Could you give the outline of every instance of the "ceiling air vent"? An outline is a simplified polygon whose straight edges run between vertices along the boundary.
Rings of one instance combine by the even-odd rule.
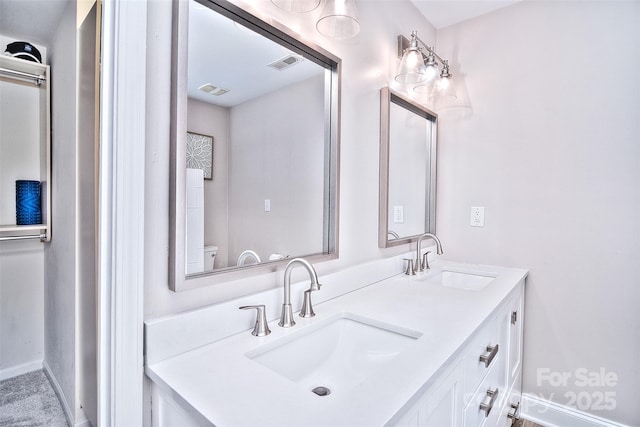
[[[304,59],[303,57],[296,55],[289,55],[282,58],[268,65],[277,70],[281,71],[303,61]]]
[[[229,90],[210,84],[204,84],[198,88],[199,90],[215,96],[219,96],[229,92]]]

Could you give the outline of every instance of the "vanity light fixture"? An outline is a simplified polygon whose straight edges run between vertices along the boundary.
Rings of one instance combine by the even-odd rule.
[[[415,92],[433,95],[444,92],[448,89],[452,75],[451,75],[448,61],[439,56],[434,49],[423,42],[418,36],[416,31],[412,31],[411,36],[411,40],[406,39],[403,35],[398,36],[398,55],[401,59],[400,66],[394,80],[400,83],[409,84],[423,83],[413,89]],[[439,62],[443,66],[441,71],[439,67]]]
[[[359,33],[360,27],[355,0],[326,0],[319,19],[316,23],[316,29],[324,36],[336,39],[345,39],[353,37]]]

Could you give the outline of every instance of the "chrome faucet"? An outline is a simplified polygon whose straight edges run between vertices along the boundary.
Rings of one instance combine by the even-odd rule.
[[[417,239],[417,245],[415,267],[416,270],[421,272],[425,270],[425,269],[429,269],[427,257],[421,258],[421,246],[423,238],[430,238],[434,240],[436,244],[437,255],[442,255],[443,253],[442,247],[441,243],[439,239],[435,234],[429,233],[424,233]]]
[[[295,258],[287,264],[284,274],[284,304],[283,302],[281,317],[278,325],[285,328],[295,326],[290,298],[290,282],[291,272],[296,264],[301,264],[307,271],[311,280],[311,285],[309,290],[305,291],[304,302],[300,316],[303,317],[311,317],[315,315],[311,304],[310,293],[315,290],[319,290],[321,286],[316,272],[312,265],[307,261],[301,258]]]

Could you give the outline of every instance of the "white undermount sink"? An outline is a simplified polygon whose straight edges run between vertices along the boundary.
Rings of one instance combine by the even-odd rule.
[[[418,332],[365,318],[349,313],[345,313],[316,325],[310,325],[298,334],[294,334],[251,351],[246,356],[295,383],[303,389],[321,396],[339,394],[363,381],[376,369],[386,364],[422,335]]]
[[[426,283],[472,291],[478,291],[484,288],[492,281],[496,278],[496,275],[490,273],[478,271],[465,271],[457,270],[443,269],[436,272],[432,275],[425,276],[424,279]]]

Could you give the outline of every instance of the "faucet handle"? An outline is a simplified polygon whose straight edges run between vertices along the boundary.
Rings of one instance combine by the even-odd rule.
[[[257,311],[256,322],[253,330],[252,335],[260,337],[268,335],[271,333],[267,323],[265,309],[265,305],[251,305],[249,306],[242,306],[238,308],[241,310],[256,309]]]
[[[428,251],[423,254],[422,263],[422,269],[425,270],[429,270],[430,268],[428,260],[428,254],[432,253],[430,252],[432,251]]]
[[[407,266],[404,274],[407,275],[415,275],[416,273],[414,267],[414,260],[412,259],[405,259],[403,260],[407,261]]]
[[[312,290],[310,289],[306,291],[304,291],[304,295],[303,304],[299,316],[305,318],[314,317],[315,315],[314,311],[313,310],[311,299],[311,294]]]

